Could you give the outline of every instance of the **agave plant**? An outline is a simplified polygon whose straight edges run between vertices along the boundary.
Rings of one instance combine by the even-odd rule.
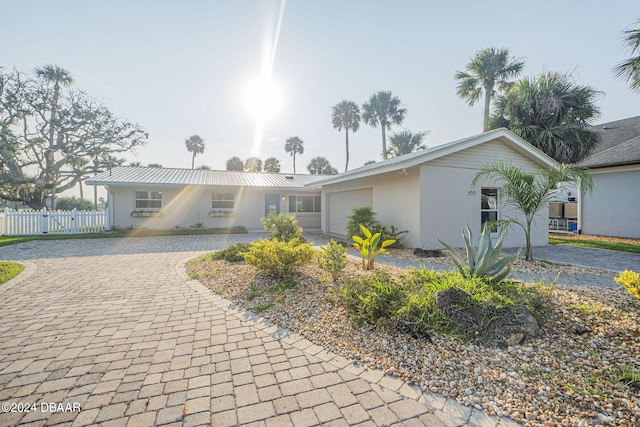
[[[466,227],[467,234],[463,233],[466,248],[467,260],[464,260],[453,247],[439,240],[451,254],[458,269],[462,275],[466,277],[473,276],[482,276],[489,277],[494,281],[498,282],[504,279],[509,275],[511,268],[510,263],[519,255],[520,251],[500,259],[502,246],[505,235],[505,229],[502,230],[494,247],[491,237],[491,233],[488,226],[483,226],[478,242],[477,250],[473,244],[473,235],[468,225]]]
[[[360,251],[362,259],[362,268],[365,270],[373,269],[376,256],[388,252],[384,249],[397,241],[392,239],[385,240],[381,242],[381,233],[379,232],[373,234],[368,228],[361,224],[360,226],[365,238],[355,235],[351,237],[354,241],[353,246]]]

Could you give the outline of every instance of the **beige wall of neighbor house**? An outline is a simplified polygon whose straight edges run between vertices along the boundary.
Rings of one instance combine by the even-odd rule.
[[[274,188],[230,187],[209,187],[193,185],[183,186],[147,185],[129,186],[109,185],[109,207],[114,226],[124,228],[171,229],[178,226],[186,229],[202,222],[202,228],[211,228],[237,226],[243,226],[249,230],[263,230],[263,225],[260,220],[265,216],[265,196],[272,195],[279,200],[281,213],[289,213],[289,195],[311,197],[320,195],[319,191],[297,190],[288,190],[284,192],[280,189]],[[161,192],[161,208],[136,207],[136,192]],[[292,212],[302,227],[312,229],[320,229],[320,212]],[[233,194],[232,208],[227,200],[218,200],[217,205],[226,207],[214,208],[213,194]]]
[[[593,190],[592,194],[587,193],[582,196],[581,217],[582,233],[607,236],[640,238],[640,165],[633,165],[589,170],[593,179]]]

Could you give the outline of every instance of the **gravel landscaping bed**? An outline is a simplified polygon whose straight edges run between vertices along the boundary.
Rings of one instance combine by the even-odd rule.
[[[192,261],[187,266],[188,272],[212,290],[244,308],[260,314],[275,324],[296,331],[310,340],[367,368],[378,368],[423,388],[455,399],[464,404],[484,409],[488,414],[506,415],[528,425],[562,426],[601,425],[640,426],[640,384],[633,382],[633,374],[640,375],[640,303],[621,288],[556,287],[554,315],[542,324],[543,336],[516,347],[493,349],[467,343],[454,338],[435,334],[429,339],[417,339],[401,332],[390,330],[383,331],[372,325],[353,326],[337,295],[342,282],[362,274],[357,257],[350,256],[348,265],[337,285],[313,262],[299,269],[294,286],[277,282],[245,264],[222,261]],[[538,262],[534,264],[517,261],[514,271],[584,272],[588,269]],[[377,263],[377,268],[398,276],[405,270]],[[452,262],[446,258],[415,258],[430,263]],[[413,257],[413,253],[394,251],[397,256]]]

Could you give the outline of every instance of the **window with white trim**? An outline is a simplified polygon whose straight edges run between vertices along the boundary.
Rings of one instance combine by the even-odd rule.
[[[162,209],[162,192],[156,191],[136,191],[135,196],[134,203],[135,209]]]
[[[289,195],[289,213],[306,213],[321,212],[321,196],[309,196]]]
[[[212,209],[217,210],[227,210],[225,211],[233,210],[235,206],[235,193],[212,193]]]
[[[481,190],[481,229],[485,223],[497,221],[499,217],[498,202],[498,188],[487,188],[483,187]],[[490,226],[490,231],[495,234],[498,230],[498,226],[494,224],[493,226]]]

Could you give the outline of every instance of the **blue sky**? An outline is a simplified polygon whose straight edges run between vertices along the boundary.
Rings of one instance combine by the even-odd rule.
[[[476,51],[488,47],[504,47],[526,61],[524,76],[547,71],[572,72],[577,82],[605,92],[599,103],[602,113],[598,123],[639,115],[640,94],[633,94],[624,82],[614,78],[610,69],[627,56],[619,34],[640,16],[637,0],[597,1],[468,1],[444,2],[408,1],[288,0],[285,9],[271,75],[282,85],[284,101],[280,113],[266,124],[257,154],[262,160],[273,155],[280,160],[283,172],[292,172],[292,159],[284,150],[285,139],[296,135],[304,141],[305,153],[297,156],[297,172],[304,171],[311,158],[324,155],[341,172],[345,167],[344,133],[331,128],[330,107],[345,98],[361,104],[378,90],[390,90],[401,99],[408,112],[404,124],[395,130],[431,131],[424,143],[433,146],[479,133],[482,128],[482,102],[471,107],[456,96],[455,70],[462,70]],[[3,23],[0,27],[0,65],[26,70],[52,62],[72,72],[77,87],[105,103],[115,114],[138,123],[150,133],[149,144],[127,158],[170,167],[191,167],[191,157],[184,147],[184,140],[195,133],[205,139],[206,151],[195,162],[224,170],[226,160],[235,155],[244,159],[252,154],[255,122],[244,106],[242,93],[250,80],[260,72],[265,46],[273,40],[281,2],[260,0],[160,1],[0,1]],[[361,166],[366,160],[381,159],[381,131],[365,125],[351,137],[350,168]]]

